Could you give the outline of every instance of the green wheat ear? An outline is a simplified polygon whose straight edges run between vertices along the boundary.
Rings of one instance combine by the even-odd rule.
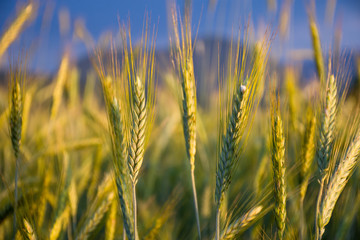
[[[126,161],[127,152],[126,131],[124,123],[120,109],[120,105],[116,96],[115,95],[115,91],[113,85],[113,80],[118,76],[110,76],[105,73],[102,56],[100,50],[97,53],[97,61],[95,65],[98,74],[100,78],[104,96],[111,139],[115,180],[118,192],[119,201],[122,214],[123,224],[128,239],[135,239],[133,218],[132,213],[131,188],[129,173]],[[114,65],[112,66],[113,73],[117,70],[119,66]]]
[[[317,155],[317,161],[320,174],[320,188],[317,199],[315,222],[316,234],[316,238],[321,238],[322,234],[322,229],[319,223],[321,220],[321,204],[324,199],[326,192],[325,190],[327,185],[330,173],[330,156],[332,152],[335,129],[337,106],[337,88],[335,79],[333,74],[328,77],[325,99],[322,108],[321,114],[320,133],[318,138]]]
[[[23,110],[22,95],[21,87],[19,81],[19,80],[16,76],[12,81],[11,86],[11,90],[10,123],[10,133],[12,145],[16,160],[20,155],[20,146],[22,127],[22,114]]]
[[[285,181],[285,139],[283,131],[283,124],[280,116],[279,105],[279,100],[275,99],[275,96],[272,96],[272,100],[271,121],[272,130],[271,131],[271,157],[273,165],[273,180],[274,184],[275,212],[275,216],[277,228],[277,234],[279,239],[283,239],[285,229],[286,211],[286,197],[287,197]]]
[[[334,135],[335,129],[335,123],[337,107],[337,88],[335,79],[333,74],[329,78],[327,85],[325,102],[321,114],[321,121],[320,132],[317,149],[317,161],[319,169],[321,173],[327,174],[326,172],[329,162]]]
[[[14,70],[10,68],[10,102],[9,100],[10,106],[10,113],[9,120],[10,132],[10,136],[15,158],[15,192],[14,215],[13,226],[15,230],[17,223],[16,220],[17,211],[18,191],[18,178],[20,155],[20,151],[22,131],[23,102],[23,96],[22,92],[21,85],[24,81],[25,75],[24,69],[21,69],[22,66],[19,66],[20,69]]]
[[[244,112],[244,105],[243,101],[244,95],[246,91],[246,87],[242,85],[238,87],[236,92],[233,97],[233,106],[229,120],[227,129],[225,134],[223,137],[223,142],[219,161],[217,169],[216,179],[215,200],[219,208],[221,204],[223,196],[229,185],[231,180],[231,169],[233,165],[235,156],[234,154],[236,150],[239,136],[236,130],[240,128],[242,124],[243,126],[242,120]]]

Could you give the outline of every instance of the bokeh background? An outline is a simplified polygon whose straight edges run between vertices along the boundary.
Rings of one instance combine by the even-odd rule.
[[[73,59],[78,60],[87,56],[86,46],[77,38],[76,29],[85,28],[92,40],[96,43],[110,33],[115,34],[119,31],[119,22],[130,22],[134,40],[140,39],[146,12],[151,18],[151,22],[157,26],[157,49],[167,48],[169,44],[169,30],[172,1],[166,0],[139,0],[129,1],[107,0],[103,1],[91,0],[76,0],[48,1],[38,0],[37,16],[8,52],[16,55],[18,51],[27,49],[32,60],[28,65],[32,70],[47,73],[53,73],[58,67],[65,48],[70,45]],[[191,4],[192,8],[193,26],[198,29],[198,40],[220,39],[229,40],[236,34],[238,29],[248,24],[253,26],[255,36],[268,28],[277,33],[272,45],[271,57],[283,61],[312,59],[311,42],[309,31],[308,13],[313,7],[312,1],[274,0],[246,0],[242,1],[234,0],[202,0],[188,1],[176,1],[181,11],[186,4]],[[356,0],[318,0],[315,7],[317,21],[324,52],[339,46],[343,50],[359,51],[360,46],[360,2]],[[26,1],[1,0],[0,5],[0,31],[3,32],[16,15],[17,11]],[[1,68],[7,68],[7,58],[3,57]]]

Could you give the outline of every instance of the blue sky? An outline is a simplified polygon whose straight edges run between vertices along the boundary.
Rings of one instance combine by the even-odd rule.
[[[59,12],[64,8],[69,12],[72,32],[74,21],[79,18],[83,19],[87,28],[96,41],[104,31],[110,31],[114,33],[118,32],[118,17],[125,22],[130,19],[131,26],[134,39],[138,38],[141,34],[145,11],[151,15],[152,23],[157,25],[158,32],[157,37],[157,47],[165,47],[168,43],[168,16],[171,3],[167,0],[48,0],[38,0],[39,5],[37,17],[28,27],[21,37],[11,48],[10,53],[16,53],[20,48],[28,51],[33,64],[33,68],[40,71],[53,71],[57,68],[65,48],[71,41],[72,33],[61,37],[59,29]],[[277,1],[277,7],[275,11],[269,11],[267,7],[267,0],[218,0],[216,6],[210,7],[211,0],[193,0],[192,3],[194,28],[199,22],[199,37],[213,35],[230,37],[233,31],[237,30],[239,26],[243,26],[250,18],[250,23],[257,29],[262,26],[270,26],[273,31],[277,29],[280,12],[284,1]],[[319,26],[321,39],[326,50],[332,43],[335,26],[341,23],[343,36],[341,44],[343,48],[354,49],[360,49],[360,0],[337,0],[334,20],[335,24],[325,21],[326,4],[327,0],[316,0],[316,13]],[[289,35],[287,41],[281,41],[277,34],[272,51],[274,55],[288,51],[300,49],[309,49],[311,46],[306,9],[310,0],[293,0],[291,11]],[[3,33],[16,14],[18,6],[27,1],[21,0],[0,0],[0,32]],[[86,49],[80,42],[71,44],[73,57],[75,58],[86,54]],[[184,5],[184,1],[177,1],[177,6],[181,9]],[[45,12],[50,13],[48,18],[44,21]]]

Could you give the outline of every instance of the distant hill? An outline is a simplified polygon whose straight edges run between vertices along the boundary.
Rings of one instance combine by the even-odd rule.
[[[198,88],[199,101],[205,100],[207,95],[217,86],[219,73],[218,72],[219,65],[222,70],[226,69],[229,54],[231,47],[231,40],[221,37],[211,36],[201,38],[196,40],[194,55],[194,64],[195,76]],[[307,82],[316,76],[315,62],[312,60],[283,61],[279,62],[273,60],[270,53],[268,64],[270,70],[280,72],[289,64],[301,69],[300,76],[301,81],[300,85],[304,86]],[[158,80],[159,84],[162,84],[160,71],[163,73],[172,69],[172,62],[170,58],[170,48],[163,48],[165,47],[156,49],[155,55]],[[82,86],[85,82],[87,73],[93,69],[92,63],[87,55],[78,58],[77,63],[80,72]],[[348,56],[348,62],[347,69],[349,69],[349,77],[353,80],[357,77],[356,62],[356,57],[360,56],[360,52],[355,52],[345,51],[345,56]],[[6,80],[7,75],[4,71],[0,71],[0,84],[4,85],[7,81]],[[232,53],[235,57],[236,47],[236,42],[233,43]],[[108,56],[109,52],[104,49],[104,56]],[[42,78],[52,79],[51,76],[42,76]],[[121,51],[119,48],[118,53],[119,59],[121,55]]]

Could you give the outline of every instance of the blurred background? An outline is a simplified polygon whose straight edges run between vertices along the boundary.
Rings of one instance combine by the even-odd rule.
[[[237,34],[239,28],[243,28],[248,24],[252,27],[254,39],[262,34],[266,29],[274,32],[276,36],[272,43],[271,58],[281,62],[307,61],[312,59],[311,40],[309,29],[308,12],[315,9],[316,17],[324,52],[338,48],[345,51],[351,50],[355,53],[360,49],[360,1],[354,0],[322,0],[316,1],[316,7],[311,1],[275,0],[222,0],[201,0],[195,1],[188,0],[184,1],[175,1],[181,12],[186,4],[190,4],[192,8],[193,28],[198,30],[197,52],[206,52],[211,48],[218,49],[212,43],[220,41],[224,44]],[[98,43],[111,34],[116,35],[119,31],[119,23],[130,22],[134,41],[141,37],[145,14],[151,18],[150,22],[157,27],[157,47],[159,51],[169,48],[169,30],[172,1],[166,0],[139,0],[129,1],[107,0],[103,1],[89,0],[76,0],[48,1],[40,0],[36,2],[38,7],[36,14],[25,30],[12,46],[7,53],[17,55],[17,52],[26,50],[29,59],[28,66],[32,71],[44,73],[54,73],[60,64],[62,54],[66,48],[71,48],[72,60],[76,62],[84,61],[88,54],[83,39],[89,43]],[[4,32],[26,1],[1,0],[0,5],[0,31]],[[3,57],[1,63],[1,69],[6,70],[8,66],[8,57]],[[313,71],[313,68],[305,70]]]

